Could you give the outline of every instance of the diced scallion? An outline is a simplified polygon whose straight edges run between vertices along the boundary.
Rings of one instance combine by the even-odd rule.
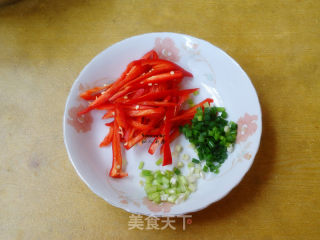
[[[156,161],[156,165],[158,165],[158,166],[162,164],[163,159],[161,158],[160,158]]]
[[[237,123],[230,121],[229,123],[226,119],[228,115],[224,107],[211,107],[208,105],[204,105],[204,108],[198,108],[190,124],[185,125],[180,127],[180,131],[184,134],[197,153],[199,159],[192,158],[192,162],[199,165],[201,161],[206,161],[203,170],[205,172],[210,171],[215,173],[219,172],[219,168],[228,156],[228,152],[232,152],[237,135]],[[219,164],[217,166],[213,163]]]
[[[160,203],[166,201],[178,204],[179,203],[185,200],[189,197],[190,193],[193,192],[196,188],[195,184],[197,179],[195,176],[188,176],[188,178],[182,175],[178,168],[174,168],[173,172],[169,170],[162,171],[158,170],[154,171],[148,170],[141,170],[141,175],[144,179],[143,185],[148,199],[156,203]]]
[[[144,164],[144,162],[142,160],[139,164],[138,168],[141,169],[143,168]]]

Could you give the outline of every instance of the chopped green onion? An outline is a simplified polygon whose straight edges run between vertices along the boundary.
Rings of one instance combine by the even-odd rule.
[[[227,118],[227,114],[224,110],[221,114],[222,119],[223,118]]]
[[[194,162],[189,162],[188,165],[189,168],[194,167]]]
[[[143,168],[144,164],[144,162],[142,160],[139,164],[138,168],[141,169]]]
[[[216,107],[216,111],[219,112],[225,112],[225,108],[223,107]]]
[[[230,121],[229,123],[226,119],[228,115],[227,114],[224,107],[218,107],[206,105],[203,109],[198,107],[195,114],[190,124],[185,125],[180,127],[181,132],[184,134],[198,155],[199,160],[194,158],[191,162],[198,164],[202,161],[206,161],[204,172],[208,171],[217,172],[222,163],[225,161],[228,156],[227,152],[232,152],[232,147],[236,140],[237,134],[237,123]]]
[[[150,176],[152,176],[152,171],[148,170],[142,170],[140,175],[143,177]]]
[[[182,168],[184,165],[184,163],[180,161],[177,163],[177,168]]]
[[[188,161],[190,158],[191,157],[187,154],[183,154],[182,156],[183,160],[184,160]]]
[[[193,163],[200,164],[200,161],[197,159],[193,158],[192,161]]]
[[[178,143],[175,147],[175,152],[180,153],[183,149],[183,147],[179,144]]]
[[[162,164],[163,159],[161,158],[159,158],[156,162],[157,167],[158,166]]]
[[[181,173],[181,171],[177,168],[175,166],[174,170],[173,170],[176,175],[180,175]]]

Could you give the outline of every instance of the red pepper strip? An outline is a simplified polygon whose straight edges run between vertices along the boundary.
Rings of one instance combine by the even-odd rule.
[[[141,88],[142,89],[138,89],[138,90],[134,92],[132,96],[129,96],[130,100],[131,99],[137,98],[141,96],[145,93],[145,89]]]
[[[145,101],[143,102],[139,102],[139,105],[155,106],[161,106],[170,107],[175,106],[178,104],[169,102],[152,101]]]
[[[148,72],[146,74],[142,75],[135,79],[125,84],[124,87],[126,87],[132,85],[137,85],[135,84],[139,83],[145,79],[154,75],[159,74],[165,72],[169,72],[175,70],[177,70],[177,68],[171,65],[165,65],[167,66],[163,66],[156,69],[152,69]]]
[[[182,79],[183,77],[183,73],[181,71],[177,70],[178,71],[173,71],[160,74],[156,75],[154,75],[140,82],[141,86],[142,85],[150,83],[158,83],[173,80],[178,79]]]
[[[161,130],[159,126],[158,128],[152,129],[148,132],[148,135],[151,135],[155,136],[156,135],[160,135],[161,134]]]
[[[139,102],[144,101],[157,100],[164,97],[169,96],[179,96],[188,93],[192,93],[198,90],[198,88],[193,89],[179,90],[174,89],[170,90],[166,90],[159,92],[152,93],[148,93],[140,97],[133,99],[131,99],[125,102],[126,104],[130,104]]]
[[[149,124],[149,127],[144,130],[137,132],[136,136],[133,135],[124,145],[127,150],[128,150],[133,146],[139,142],[143,139],[145,135],[147,135],[152,128],[158,123],[159,119],[152,119]]]
[[[128,150],[137,143],[143,139],[143,137],[142,132],[140,132],[134,137],[133,137],[127,141],[124,145],[127,150]]]
[[[182,112],[183,114],[185,113],[192,112],[196,111],[197,108],[202,107],[205,103],[209,103],[209,104],[214,102],[214,100],[210,98],[208,98],[206,99],[194,106],[189,109],[186,109],[188,110]]]
[[[146,59],[148,60],[142,60],[141,63],[142,66],[147,65],[148,65],[155,69],[157,68],[156,66],[158,65],[162,67],[165,66],[170,66],[174,68],[183,72],[185,77],[193,77],[193,75],[189,72],[185,70],[181,67],[174,63],[173,62],[162,59],[152,60]]]
[[[171,153],[170,146],[169,142],[165,142],[163,146],[164,146],[163,151],[163,155],[164,155],[163,159],[163,163],[162,166],[164,166],[172,164],[172,157]]]
[[[108,99],[110,100],[108,101],[112,101],[112,102],[121,97],[124,96],[130,92],[131,88],[129,87],[125,87],[124,89],[120,90]]]
[[[134,65],[140,64],[141,60],[135,60],[131,62],[127,65],[127,66],[125,70],[121,75],[119,79],[125,79],[130,70],[132,69]]]
[[[133,138],[134,135],[136,130],[133,128],[131,128],[131,132],[130,132],[127,140],[126,141],[126,142]]]
[[[84,110],[78,113],[78,115],[81,115],[86,113],[108,101],[110,97],[118,91],[126,82],[131,80],[137,77],[142,74],[145,70],[145,68],[138,64],[140,62],[135,60],[133,65],[129,64],[131,66],[130,70],[128,70],[124,78],[123,74],[116,82],[115,81],[109,89],[107,89],[105,93],[101,95],[95,100]]]
[[[114,108],[114,104],[104,103],[106,104],[103,104],[95,109],[99,110],[113,110]]]
[[[135,128],[140,130],[144,130],[149,128],[151,123],[147,124],[144,124],[139,121],[134,120],[130,120],[128,121],[131,126]]]
[[[104,147],[108,145],[112,142],[114,133],[113,132],[114,128],[113,130],[113,126],[110,126],[108,134],[106,136],[100,144],[100,147]]]
[[[124,133],[124,137],[123,138],[124,142],[127,142],[128,141],[132,131],[133,131],[133,128],[129,127],[128,126]]]
[[[143,56],[142,59],[151,59],[149,60],[154,59],[158,59],[158,54],[153,50],[150,51]]]
[[[84,99],[89,101],[91,100],[95,100],[97,96],[99,96],[101,93],[101,91],[105,91],[106,89],[110,88],[112,84],[108,84],[110,85],[99,87],[95,87],[84,92],[80,94],[80,97]]]
[[[158,147],[162,144],[163,138],[161,137],[156,137],[150,146],[148,150],[149,153],[153,155]]]
[[[112,148],[113,153],[113,157],[112,168],[110,169],[109,176],[116,178],[121,178],[127,176],[128,176],[128,174],[122,171],[122,157],[121,152],[120,139],[118,122],[116,121],[115,121],[113,133]]]
[[[163,143],[164,139],[164,133],[165,135],[164,129],[164,125],[163,123],[159,129],[159,133],[158,134],[156,134],[160,136],[156,136],[154,140],[150,146],[148,150],[148,151],[150,154],[154,154],[154,153],[159,146]],[[163,101],[165,103],[167,103],[171,98],[171,96],[167,96]]]
[[[117,123],[118,121],[119,127],[119,128],[124,129],[127,127],[127,124],[125,115],[123,111],[121,110],[119,105],[117,103],[115,107],[115,114]]]
[[[151,117],[152,116],[158,116],[163,114],[164,113],[164,109],[162,108],[155,108],[151,109],[137,110],[131,110],[127,111],[128,116],[132,117],[147,116]]]
[[[206,102],[211,103],[213,102],[213,99],[208,98],[198,104],[187,110],[180,113],[181,114],[177,116],[172,118],[171,121],[187,120],[191,118],[193,118],[194,114],[196,113],[196,109],[199,107],[202,107]]]
[[[111,127],[112,126],[113,128],[114,122],[115,121],[111,121],[113,122],[105,123],[105,126],[107,126]]]
[[[152,106],[147,106],[136,104],[131,105],[131,104],[129,105],[125,104],[124,103],[123,108],[131,110],[143,110],[150,109],[154,109],[154,107]]]
[[[169,139],[169,143],[172,143],[176,138],[180,136],[180,132],[178,127],[176,127],[170,135]],[[161,155],[162,154],[164,149],[163,150],[164,146],[165,145],[162,145],[160,151]]]
[[[164,138],[163,158],[163,162],[162,166],[172,164],[172,157],[170,147],[170,142],[169,144],[170,139],[171,123],[170,119],[172,118],[174,112],[174,108],[169,108],[166,113],[166,118],[164,121],[164,133],[165,131]]]
[[[164,126],[162,126],[160,132],[161,132],[163,133],[158,135],[160,136],[156,136],[154,140],[150,146],[148,150],[148,151],[150,154],[154,154],[157,148],[163,143],[164,137]]]
[[[185,95],[181,95],[179,98],[178,102],[178,106],[181,107],[182,104],[188,99],[190,94],[183,94]]]
[[[101,118],[104,119],[113,118],[114,116],[114,111],[109,111]]]

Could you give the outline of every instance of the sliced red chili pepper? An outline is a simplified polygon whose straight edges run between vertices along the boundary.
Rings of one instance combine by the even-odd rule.
[[[157,65],[160,68],[164,68],[166,65],[167,67],[169,66],[175,69],[182,71],[186,77],[193,77],[193,75],[192,74],[181,67],[174,63],[173,62],[162,59],[153,60],[150,59],[141,61],[141,66],[147,65],[151,66],[153,69],[157,69]]]
[[[125,103],[130,104],[136,103],[144,101],[152,101],[157,100],[163,98],[167,96],[179,96],[187,93],[191,93],[196,91],[199,89],[197,88],[195,89],[177,90],[176,89],[170,90],[165,90],[160,92],[152,93],[148,93],[140,97],[126,101]]]
[[[148,133],[150,135],[157,136],[155,135],[160,135],[161,134],[161,130],[160,127],[156,127],[158,128],[151,129]]]
[[[108,101],[110,97],[114,95],[125,83],[135,78],[140,75],[145,71],[146,67],[142,67],[139,63],[141,61],[133,61],[133,63],[130,63],[126,70],[127,72],[126,74],[121,76],[116,82],[114,82],[112,86],[106,90],[104,94],[102,94],[95,100],[84,110],[78,113],[78,115],[81,115],[86,113]]]
[[[141,60],[135,60],[131,62],[127,65],[127,66],[125,70],[121,75],[119,79],[124,80],[127,75],[132,68],[134,66],[141,63]]]
[[[178,105],[175,103],[168,102],[158,101],[142,101],[144,102],[139,102],[139,105],[155,106],[159,106],[172,107]]]
[[[98,110],[113,110],[114,108],[114,104],[109,103],[105,103],[96,108]]]
[[[130,110],[142,110],[153,109],[156,107],[152,106],[148,106],[137,104],[123,104],[123,108],[127,110],[125,111]]]
[[[162,144],[163,138],[164,137],[158,137],[160,136],[156,137],[155,138],[149,148],[148,151],[150,154],[154,154],[158,147]]]
[[[108,133],[101,143],[100,142],[100,147],[104,147],[108,145],[112,142],[114,133],[113,132],[114,129],[113,126],[111,126],[109,127],[109,131]]]
[[[178,71],[174,71],[163,73],[149,77],[139,83],[142,85],[147,84],[151,84],[164,82],[177,79],[182,79],[183,77],[183,73],[181,71],[177,70]]]
[[[114,121],[107,123],[105,123],[105,126],[109,126],[110,127],[114,125]]]
[[[134,137],[133,137],[127,141],[124,145],[127,150],[128,150],[137,143],[143,139],[142,131],[141,131]]]
[[[182,94],[184,95],[179,96],[178,105],[180,108],[182,104],[188,99],[190,94],[188,93],[186,94]]]
[[[128,110],[127,112],[128,116],[132,117],[147,116],[151,117],[152,116],[158,116],[163,114],[164,113],[164,109],[162,108],[155,108],[151,109],[137,110]]]
[[[116,104],[115,107],[115,111],[116,121],[118,122],[119,128],[125,129],[127,127],[126,118],[124,113],[121,109],[120,105]]]
[[[158,53],[157,55],[156,51],[152,50],[148,52],[141,58],[144,59],[151,59],[149,60],[154,59],[154,60],[158,59]]]
[[[120,98],[121,97],[125,96],[127,94],[131,91],[130,87],[126,87],[126,88],[120,90],[108,99],[110,100],[108,101],[114,101]]]
[[[164,130],[164,126],[161,126],[160,131],[161,132],[163,133],[156,136],[154,140],[150,146],[148,150],[148,151],[150,154],[154,154],[158,147],[162,144],[163,144],[164,138],[164,134],[165,134]]]
[[[141,88],[142,89],[139,89],[132,94],[132,96],[129,95],[129,98],[132,99],[137,98],[141,96],[145,93],[145,89]]]
[[[177,116],[172,118],[171,121],[188,120],[191,118],[191,120],[196,112],[196,110],[198,107],[202,107],[206,102],[211,103],[213,102],[213,99],[208,98],[206,99],[200,103],[187,110],[182,112]]]
[[[180,132],[178,127],[175,127],[173,131],[170,135],[169,139],[169,143],[172,143],[176,138],[180,136]],[[164,145],[163,144],[160,150],[161,155],[163,153],[163,149]]]
[[[112,149],[113,153],[113,157],[112,168],[110,169],[109,176],[116,178],[121,178],[127,176],[128,176],[128,174],[122,171],[122,159],[120,142],[119,127],[117,121],[115,121],[113,134]]]
[[[105,86],[99,87],[95,87],[84,92],[80,94],[81,95],[79,96],[85,100],[89,101],[94,100],[100,95],[101,95],[101,91],[104,91],[112,86],[112,84],[110,84]]]
[[[125,131],[124,133],[124,137],[123,138],[124,142],[127,142],[129,139],[130,135],[133,130],[133,128],[129,126],[128,126]]]
[[[150,146],[148,150],[148,151],[150,154],[154,154],[154,153],[158,147],[162,144],[163,144],[164,140],[165,129],[164,128],[164,122],[159,128],[159,130],[157,134],[159,136],[156,136],[154,140]],[[166,103],[172,98],[171,96],[167,96],[163,101],[165,103]]]
[[[130,139],[129,137],[129,141],[126,142],[125,145],[124,145],[127,150],[129,149],[137,143],[143,140],[144,136],[148,134],[151,129],[156,125],[159,120],[157,119],[151,119],[149,124],[147,128],[141,131],[137,131],[135,134],[137,135],[135,136],[133,135]]]
[[[137,88],[137,83],[139,88],[140,87],[139,83],[145,79],[153,76],[159,74],[166,72],[175,71],[173,70],[178,70],[175,66],[171,65],[160,65],[162,66],[155,67],[149,70],[149,71],[135,79],[131,81],[126,83],[124,86],[124,87],[131,86],[135,85]]]
[[[169,140],[170,138],[171,125],[172,125],[170,120],[172,117],[174,113],[174,108],[169,108],[166,112],[166,118],[164,121],[164,133],[165,131],[164,138],[164,154],[162,166],[168,165],[172,163],[172,157],[171,153]]]
[[[108,111],[102,118],[103,119],[113,118],[114,116],[114,111],[112,110]]]
[[[132,119],[128,121],[131,126],[137,129],[141,130],[145,130],[150,128],[151,124],[152,123],[146,124],[144,124],[139,121],[133,120]]]
[[[164,142],[163,149],[163,162],[162,166],[166,166],[167,165],[172,164],[172,158],[169,142]]]

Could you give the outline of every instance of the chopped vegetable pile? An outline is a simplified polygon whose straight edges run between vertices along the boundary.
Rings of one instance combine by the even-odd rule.
[[[148,170],[142,170],[141,175],[145,180],[145,184],[144,188],[149,199],[150,200],[156,202],[154,203],[159,203],[163,201],[166,201],[174,203],[178,203],[188,198],[191,192],[195,191],[196,187],[195,184],[188,182],[186,177],[169,170],[162,171],[158,170],[154,171]]]
[[[179,126],[190,123],[197,111],[197,107],[202,107],[206,103],[211,103],[214,101],[209,98],[196,105],[193,104],[191,108],[183,110],[182,105],[189,97],[192,93],[198,93],[198,89],[190,89],[180,90],[180,84],[184,77],[192,77],[192,74],[183,69],[179,66],[172,62],[158,58],[157,53],[152,50],[145,55],[140,59],[131,62],[119,78],[111,84],[93,88],[85,92],[80,94],[80,97],[90,102],[88,107],[84,110],[78,113],[80,115],[85,114],[92,110],[98,110],[107,111],[102,119],[114,119],[105,125],[109,127],[109,132],[100,145],[101,148],[112,143],[113,159],[112,168],[110,169],[109,176],[117,178],[124,177],[128,175],[122,168],[121,142],[127,150],[129,149],[147,137],[154,136],[154,140],[150,146],[148,152],[152,155],[161,146],[160,150],[163,155],[162,165],[164,166],[172,163],[172,157],[169,143],[179,136]]]
[[[203,108],[198,108],[196,114],[195,114],[191,124],[187,124],[179,128],[195,148],[198,154],[199,159],[192,159],[192,162],[196,163],[200,163],[200,161],[206,161],[202,171],[206,172],[210,171],[218,174],[220,165],[227,159],[227,152],[232,152],[237,133],[237,124],[231,121],[229,122],[226,120],[227,114],[224,107],[212,107],[206,106]]]
[[[182,161],[178,161],[176,165],[173,169],[173,171],[169,170],[157,170],[155,171],[143,169],[144,163],[145,162],[141,161],[138,168],[141,170],[140,176],[145,180],[140,182],[141,185],[144,185],[144,189],[149,200],[150,200],[156,203],[167,202],[175,203],[177,204],[188,199],[191,193],[196,191],[197,187],[197,181],[200,177],[205,178],[205,173],[201,170],[201,165],[190,162],[190,157],[186,154],[182,154],[182,160],[189,161],[187,165],[188,167],[188,175],[184,176],[181,170],[185,165]],[[183,147],[179,144],[175,146],[174,154],[178,158],[182,151]],[[161,157],[156,163],[156,165],[160,165],[162,161]]]

